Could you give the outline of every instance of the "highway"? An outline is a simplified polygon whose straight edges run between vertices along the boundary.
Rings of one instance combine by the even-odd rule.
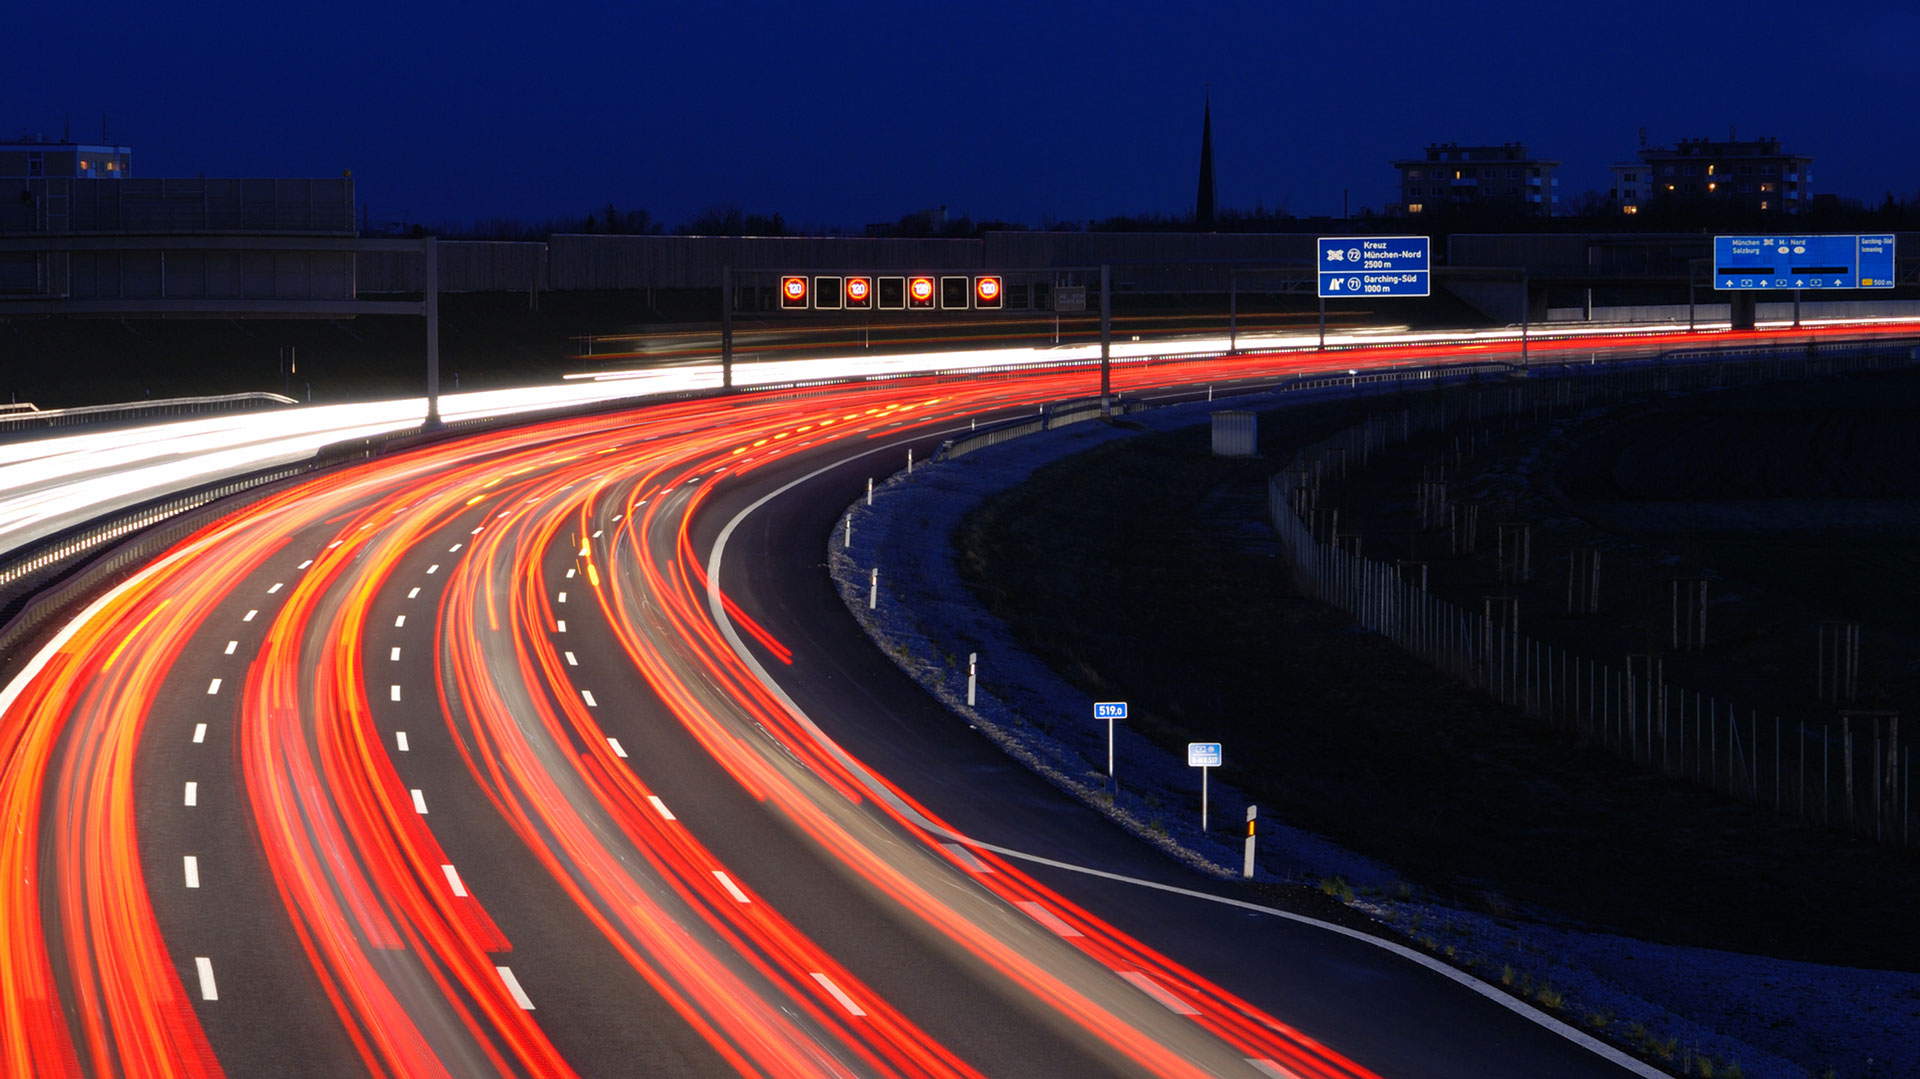
[[[0,852],[0,1068],[6,1076],[436,1075],[1333,1076],[1630,1075],[1612,1060],[1433,970],[1362,940],[1261,910],[1259,894],[1193,877],[1062,796],[970,732],[876,652],[834,597],[819,560],[834,519],[865,483],[971,424],[1090,392],[1086,370],[1003,377],[918,378],[681,401],[486,432],[381,457],[270,495],[184,541],[45,640],[0,696],[0,799],[15,830]],[[1355,363],[1345,354],[1116,367],[1115,390],[1137,396],[1189,393]],[[1422,361],[1414,346],[1368,354],[1377,363]]]
[[[103,513],[246,472],[301,463],[327,445],[399,432],[418,426],[427,411],[425,398],[276,409],[0,443],[0,554],[27,547]],[[1520,329],[1412,332],[1389,328],[1331,332],[1326,353],[1317,352],[1318,336],[1295,333],[1242,333],[1232,342],[1218,334],[1190,333],[1115,340],[1111,352],[1118,366],[1154,365],[1170,357],[1218,359],[1234,345],[1249,375],[1257,377],[1276,367],[1378,367],[1470,355],[1518,362]],[[448,422],[499,417],[567,406],[710,391],[722,385],[717,363],[667,364],[615,356],[595,358],[596,369],[555,385],[442,395],[441,413]],[[762,388],[839,378],[888,378],[921,373],[1082,364],[1098,361],[1098,345],[1077,344],[1055,348],[1023,346],[947,351],[809,355],[736,364],[735,385]],[[1742,334],[1709,325],[1689,334],[1684,326],[1550,327],[1533,330],[1527,357],[1545,361],[1625,358],[1685,347],[1913,334],[1916,323],[1893,320],[1828,320],[1799,329],[1773,324]],[[1216,366],[1209,377],[1232,377]]]

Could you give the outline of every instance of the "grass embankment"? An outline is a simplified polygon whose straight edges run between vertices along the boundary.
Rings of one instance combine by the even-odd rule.
[[[1264,415],[1259,461],[1212,458],[1205,429],[1141,439],[1054,464],[976,512],[954,538],[976,592],[1028,648],[1096,699],[1129,699],[1135,727],[1173,753],[1187,740],[1223,741],[1231,779],[1271,812],[1389,864],[1440,898],[1496,913],[1519,911],[1655,940],[1857,966],[1920,969],[1920,937],[1909,931],[1920,885],[1910,857],[1790,823],[1769,813],[1636,771],[1602,751],[1586,749],[1449,681],[1298,593],[1253,524],[1265,518],[1265,481],[1299,446],[1354,418],[1349,409]]]

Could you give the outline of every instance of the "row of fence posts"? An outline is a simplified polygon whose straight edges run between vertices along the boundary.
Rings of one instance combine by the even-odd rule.
[[[1759,356],[1752,359],[1599,373],[1591,380],[1577,376],[1470,390],[1464,403],[1440,396],[1408,405],[1397,416],[1375,417],[1303,450],[1269,484],[1269,512],[1282,546],[1312,597],[1349,612],[1363,628],[1381,634],[1435,668],[1644,768],[1821,824],[1846,828],[1891,845],[1911,844],[1910,748],[1899,744],[1897,713],[1857,710],[1840,712],[1836,721],[1788,720],[1668,683],[1660,656],[1636,653],[1617,668],[1520,633],[1518,596],[1486,596],[1478,612],[1438,599],[1426,590],[1426,564],[1411,560],[1393,564],[1363,557],[1360,535],[1340,531],[1338,509],[1320,504],[1321,484],[1374,453],[1464,420],[1479,422],[1536,410],[1576,409],[1635,393],[1884,368],[1906,360],[1904,348],[1851,355]],[[1819,692],[1826,702],[1852,701],[1858,668],[1858,625],[1834,622],[1818,628]],[[1422,519],[1448,523],[1455,555],[1473,551],[1478,508],[1446,501],[1444,482],[1429,480],[1416,492]],[[1673,581],[1675,652],[1698,651],[1705,642],[1705,581],[1686,577]],[[1569,566],[1569,611],[1590,611],[1597,606],[1599,554],[1589,548],[1575,550]],[[1503,574],[1517,583],[1532,572],[1528,532],[1501,526],[1499,539]]]

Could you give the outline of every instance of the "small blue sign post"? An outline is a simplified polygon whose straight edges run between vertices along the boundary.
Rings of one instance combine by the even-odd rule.
[[[1208,805],[1207,780],[1209,768],[1220,766],[1222,759],[1222,744],[1217,742],[1205,743],[1188,743],[1188,766],[1202,768],[1202,832],[1206,832],[1208,821]]]
[[[1114,750],[1115,720],[1127,718],[1127,702],[1095,702],[1094,707],[1094,718],[1107,720],[1108,746],[1107,760],[1109,781],[1117,786],[1117,782],[1114,778]]]

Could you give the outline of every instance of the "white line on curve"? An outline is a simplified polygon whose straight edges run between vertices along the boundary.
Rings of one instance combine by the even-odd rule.
[[[563,653],[567,663],[571,666],[578,666],[578,662],[574,653],[569,650]]]
[[[186,781],[184,788],[184,805],[188,807],[192,807],[197,805],[197,781]]]
[[[404,626],[406,617],[403,613],[403,615],[396,616],[395,624],[394,622],[395,628],[400,628]]]
[[[1115,973],[1138,988],[1175,1013],[1183,1015],[1199,1015],[1198,1010],[1160,985],[1145,973],[1137,971],[1116,970]]]
[[[390,700],[397,702],[401,700],[401,687],[397,684],[390,685]]]
[[[625,759],[629,756],[617,738],[609,736],[607,740],[611,748],[618,758]]]
[[[215,677],[211,681],[207,691],[208,695],[217,695],[222,683],[222,678]]]
[[[408,752],[410,749],[407,732],[403,731],[395,731],[395,738],[398,752]]]
[[[428,812],[422,790],[417,788],[410,790],[412,801],[417,813],[425,816]]]
[[[749,898],[732,880],[728,874],[720,870],[713,870],[713,875],[719,882],[731,895],[736,901],[744,904],[751,902]]]
[[[582,696],[589,707],[597,707],[597,702],[591,691],[582,690]]]
[[[557,602],[563,604],[566,602],[567,594],[565,591],[560,591],[557,596]]]
[[[224,654],[231,655],[235,654],[238,644],[237,640],[229,641],[225,650],[224,649]]]
[[[1038,902],[1030,901],[1016,901],[1015,905],[1055,934],[1064,938],[1083,937],[1082,933],[1061,919]]]
[[[313,559],[308,559],[299,564],[297,568],[303,570],[311,566],[313,562]]]
[[[421,590],[420,586],[413,586],[407,594],[407,599],[417,598]]]
[[[195,961],[201,993],[203,1001],[217,1001],[218,997],[213,971],[210,959],[206,957],[196,957]]]
[[[509,967],[502,965],[497,965],[496,970],[513,999],[521,1009],[529,1011],[534,1010],[534,1006],[515,976]]]
[[[250,610],[243,616],[243,622],[252,622],[258,613],[258,609]]]
[[[821,748],[843,764],[862,786],[908,819],[934,833],[1009,858],[1266,915],[1315,928],[1391,954],[1448,980],[1643,1079],[1667,1079],[1666,1074],[1477,978],[1401,944],[1356,929],[1266,905],[1084,866],[974,839],[940,826],[905,804],[832,740],[782,688],[748,647],[725,608],[720,589],[721,569],[727,544],[740,523],[759,508],[799,486],[867,455],[897,452],[897,445],[880,445],[839,459],[761,496],[736,514],[721,530],[710,549],[707,570],[707,593],[711,616],[736,655]]]
[[[657,795],[648,794],[647,798],[650,803],[664,819],[671,821],[678,819]]]
[[[192,739],[193,743],[203,743],[205,739],[207,724],[202,722],[196,724]]]
[[[558,620],[556,623],[556,632],[562,633],[566,633],[566,624],[564,620]]]
[[[429,575],[435,574],[440,567],[438,563],[430,565],[426,572]]]
[[[817,972],[811,972],[811,977],[829,993],[853,1016],[862,1017],[867,1014],[842,990],[825,974]]]
[[[1246,1058],[1246,1062],[1256,1070],[1272,1079],[1302,1079],[1298,1074],[1282,1067],[1272,1060],[1264,1058]]]
[[[269,594],[276,594],[284,586],[284,582],[277,582],[268,589]]]
[[[401,646],[393,646],[390,651],[390,661],[398,662],[401,657]]]
[[[196,855],[185,855],[183,859],[185,886],[190,889],[198,889],[200,885],[199,869]]]
[[[456,896],[465,897],[468,893],[454,866],[450,864],[444,864],[440,867],[449,884],[452,893]]]

